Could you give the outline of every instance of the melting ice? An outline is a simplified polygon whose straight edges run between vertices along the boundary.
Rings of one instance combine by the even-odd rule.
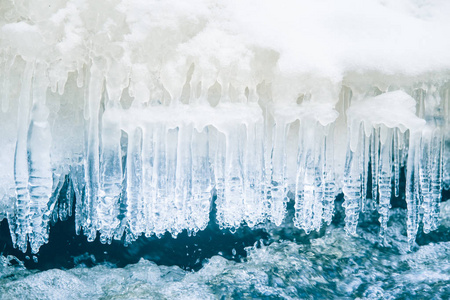
[[[397,6],[391,1],[369,1],[364,9],[354,1],[308,3],[304,1],[287,3],[291,9],[280,8],[271,3],[196,1],[49,1],[45,3],[2,1],[0,7],[1,100],[0,125],[0,219],[7,218],[14,245],[25,252],[29,245],[35,254],[48,239],[50,222],[67,219],[74,211],[76,229],[92,241],[98,236],[104,244],[124,237],[129,244],[140,236],[160,236],[167,232],[175,236],[184,230],[194,234],[207,226],[213,206],[219,226],[233,230],[244,224],[253,227],[267,221],[279,226],[286,216],[286,206],[291,196],[295,199],[294,225],[308,233],[332,222],[335,196],[343,191],[347,234],[356,236],[359,215],[367,209],[368,198],[378,201],[380,235],[386,239],[392,193],[397,196],[403,192],[399,181],[403,171],[406,177],[405,197],[408,211],[406,220],[409,246],[413,246],[420,224],[427,233],[437,228],[442,189],[450,189],[450,40],[442,38],[448,34],[450,5],[442,2],[420,6],[411,0]],[[218,195],[215,204],[211,203],[213,194]]]

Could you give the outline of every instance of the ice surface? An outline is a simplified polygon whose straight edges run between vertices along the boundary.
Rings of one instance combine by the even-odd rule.
[[[49,222],[67,219],[75,209],[75,227],[92,241],[98,236],[103,243],[122,238],[129,244],[142,234],[160,236],[167,232],[175,236],[184,229],[193,234],[207,226],[212,208],[220,227],[232,230],[244,223],[252,227],[264,222],[283,223],[291,194],[295,199],[294,225],[309,233],[332,221],[335,196],[342,191],[345,196],[347,234],[357,234],[359,214],[367,209],[367,194],[378,202],[382,238],[386,236],[391,194],[401,195],[400,179],[403,169],[406,174],[405,196],[408,207],[408,235],[412,246],[421,222],[425,233],[436,229],[442,188],[450,188],[450,76],[450,40],[443,38],[448,34],[450,6],[448,2],[421,3],[414,1],[368,1],[364,6],[355,0],[310,2],[289,1],[282,7],[275,3],[201,0],[191,1],[61,1],[44,4],[3,0],[0,4],[0,86],[1,90],[0,135],[0,219],[8,218],[14,244],[24,252],[29,245],[34,253],[48,240]],[[212,194],[217,194],[217,201],[211,204]]]

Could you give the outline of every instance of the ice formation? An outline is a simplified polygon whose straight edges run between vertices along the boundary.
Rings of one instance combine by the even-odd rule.
[[[279,226],[283,221],[290,192],[295,199],[294,225],[309,233],[332,221],[335,195],[344,192],[347,234],[355,234],[359,215],[368,205],[367,197],[378,201],[382,238],[386,234],[391,194],[401,195],[400,177],[404,169],[406,179],[405,196],[408,208],[408,235],[411,246],[421,223],[425,232],[436,229],[442,188],[450,189],[450,42],[448,38],[450,5],[446,0],[426,3],[411,0],[397,1],[315,1],[287,1],[285,7],[270,1],[119,1],[16,1],[0,0],[1,103],[0,120],[0,220],[7,217],[14,245],[24,251],[30,246],[34,253],[48,240],[49,222],[69,218],[74,206],[76,229],[93,241],[98,235],[105,244],[124,236],[127,244],[141,235],[177,234],[184,230],[194,233],[205,228],[210,218],[212,194],[216,194],[216,220],[222,228],[233,229],[245,223],[251,227],[269,221]]]

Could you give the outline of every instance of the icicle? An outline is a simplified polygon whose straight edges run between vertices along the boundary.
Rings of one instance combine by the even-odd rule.
[[[265,120],[263,129],[265,134],[265,138],[263,139],[264,155],[263,153],[264,165],[264,174],[263,172],[264,180],[264,190],[262,191],[264,207],[266,207],[266,219],[269,220],[271,219],[271,205],[272,200],[271,193],[272,184],[271,186],[272,172],[272,151],[268,151],[268,149],[272,150],[273,144],[273,131],[274,121],[270,112],[269,109],[266,108],[263,113],[264,113],[264,118]]]
[[[126,153],[128,153],[128,143],[129,137],[126,131],[122,130],[121,133],[121,138],[120,143],[121,147],[122,159],[123,177],[121,193],[118,203],[118,213],[117,218],[119,223],[117,227],[114,231],[114,240],[121,240],[125,237],[125,241],[128,237],[127,230],[127,195],[126,197],[127,189],[127,173],[126,175],[127,170],[126,166],[127,158]]]
[[[235,229],[245,222],[250,228],[267,220],[277,225],[282,224],[287,212],[288,192],[295,190],[295,208],[294,225],[309,233],[332,221],[335,196],[341,186],[334,181],[343,178],[344,205],[346,213],[346,232],[356,234],[359,215],[365,208],[370,164],[373,179],[371,193],[374,201],[378,198],[381,229],[379,234],[385,238],[389,216],[392,178],[396,195],[400,195],[400,173],[407,157],[408,240],[412,247],[420,220],[426,233],[437,228],[441,192],[448,176],[448,124],[442,124],[440,108],[446,113],[446,101],[438,109],[420,97],[421,114],[427,119],[429,127],[423,130],[426,121],[413,115],[414,100],[403,91],[391,92],[375,97],[355,100],[347,111],[348,146],[334,141],[334,128],[341,130],[321,101],[303,99],[302,104],[277,102],[255,102],[258,95],[254,87],[245,92],[245,85],[234,86],[225,80],[222,98],[224,102],[212,107],[207,103],[209,92],[200,80],[190,88],[201,90],[200,95],[193,94],[189,105],[174,100],[171,105],[152,106],[149,101],[151,90],[142,82],[130,86],[132,98],[124,97],[122,105],[119,101],[125,79],[119,76],[120,83],[108,82],[108,93],[103,93],[104,66],[95,61],[86,69],[85,134],[84,154],[75,146],[74,155],[67,157],[56,147],[51,135],[53,121],[59,122],[57,99],[49,98],[52,102],[46,103],[46,92],[49,85],[43,66],[37,64],[36,75],[33,82],[34,63],[26,63],[19,102],[18,136],[14,164],[17,199],[0,216],[8,218],[15,245],[25,252],[28,241],[34,253],[48,240],[48,220],[68,219],[75,198],[75,227],[78,234],[82,230],[91,242],[99,232],[101,243],[124,238],[126,243],[130,243],[143,233],[160,237],[167,232],[175,236],[184,230],[191,234],[206,228],[211,210],[211,190],[217,189],[216,218],[221,228]],[[60,117],[65,118],[71,104],[81,111],[81,104],[68,101],[60,106],[66,110]],[[290,139],[297,125],[297,120],[301,120],[298,138]],[[65,78],[53,82],[55,88],[61,91]],[[69,77],[66,94],[75,84],[75,78]],[[397,115],[386,110],[386,103],[392,104]],[[413,132],[408,142],[404,134],[405,130]],[[347,154],[345,166],[337,159]],[[57,200],[61,192],[67,194],[67,199]]]
[[[407,230],[408,242],[410,249],[414,246],[415,239],[419,225],[420,219],[419,208],[420,206],[418,184],[418,163],[419,165],[418,148],[420,139],[420,135],[414,132],[410,132],[409,141],[409,145],[407,165],[406,170],[407,170],[406,179],[406,192],[405,192],[407,207]]]
[[[314,183],[313,187],[314,195],[314,199],[312,211],[313,212],[312,219],[312,230],[319,231],[321,227],[322,223],[323,215],[323,200],[324,194],[323,187],[323,159],[324,161],[323,152],[324,135],[323,130],[324,128],[320,126],[316,121],[315,124],[311,126],[314,130],[314,136],[309,137],[314,141],[313,152],[312,152],[314,156],[313,161],[314,165],[312,169],[308,164],[307,168],[307,173],[313,174],[314,178]]]
[[[121,131],[115,119],[114,109],[112,109],[103,113],[102,120],[102,135],[100,166],[100,175],[99,200],[97,208],[99,223],[100,241],[103,243],[111,243],[112,239],[114,235],[114,231],[119,224],[118,218],[117,220],[119,200],[121,194],[123,178],[122,177],[122,164],[120,140],[121,136]]]
[[[394,174],[393,172],[394,180],[394,193],[395,197],[399,197],[400,169],[400,150],[401,148],[399,140],[401,139],[399,130],[398,128],[394,128],[393,137],[393,156]]]
[[[314,230],[319,230],[322,222],[324,190],[323,179],[323,143],[324,135],[318,127],[317,121],[306,120],[301,123],[300,128],[298,167],[296,185],[296,200],[295,207],[296,211],[294,221],[294,226],[304,229],[307,234]]]
[[[385,237],[387,228],[387,224],[389,220],[389,215],[391,195],[392,159],[392,155],[391,151],[392,147],[392,138],[393,130],[382,125],[381,129],[380,150],[380,155],[378,176],[379,198],[379,203],[378,210],[380,217],[379,216],[380,228],[380,235],[384,242]]]
[[[152,184],[155,188],[155,196],[152,198],[153,202],[151,206],[153,208],[151,220],[153,221],[154,226],[154,231],[157,236],[164,234],[167,229],[164,221],[168,215],[168,208],[166,203],[167,199],[167,172],[166,157],[167,153],[166,140],[166,128],[162,125],[156,125],[154,129],[154,149],[155,153],[154,162],[154,167],[152,180]]]
[[[98,219],[97,214],[99,183],[99,116],[100,102],[102,97],[103,77],[101,70],[93,63],[90,70],[90,77],[88,89],[89,122],[87,132],[85,168],[86,191],[85,200],[85,224],[83,224],[84,234],[88,237],[88,241],[93,241],[96,237],[96,232],[98,228]]]
[[[37,253],[40,246],[44,244],[47,240],[48,220],[43,216],[47,213],[48,207],[48,203],[52,193],[53,182],[50,155],[50,149],[52,140],[48,118],[49,112],[45,104],[48,83],[45,76],[45,70],[42,65],[38,65],[33,86],[33,109],[31,115],[31,122],[28,131],[27,147],[28,167],[28,187],[30,198],[30,213],[32,234],[30,236],[30,243],[33,253]]]
[[[443,146],[442,148],[443,141],[443,137],[440,129],[437,129],[434,133],[431,150],[432,159],[431,166],[431,186],[432,202],[430,222],[430,231],[436,230],[439,224],[440,205],[442,194],[442,170],[443,166],[442,162]]]
[[[242,208],[244,204],[243,170],[242,166],[243,154],[243,140],[245,136],[241,131],[242,127],[239,125],[235,125],[230,128],[226,135],[225,158],[225,181],[223,202],[217,206],[217,215],[219,223],[226,228],[230,228],[233,230],[239,227],[244,218],[244,212]]]
[[[345,200],[344,203],[346,217],[345,218],[345,229],[348,235],[356,235],[356,229],[358,222],[361,209],[360,202],[362,197],[361,192],[362,180],[360,170],[360,161],[361,157],[357,151],[361,149],[363,140],[362,136],[364,135],[362,124],[359,127],[359,135],[358,144],[356,152],[352,152],[350,145],[350,137],[349,140],[349,144],[347,148],[347,152],[344,173],[344,182],[343,191]]]
[[[252,227],[259,223],[263,222],[267,213],[267,203],[265,200],[264,189],[264,161],[263,128],[263,123],[247,124],[247,139],[245,147],[244,168],[244,208],[245,216],[244,218],[248,226]]]
[[[361,125],[362,134],[360,134],[360,140],[361,138],[360,144],[361,146],[359,150],[359,154],[358,154],[360,158],[359,163],[359,168],[361,175],[361,200],[360,202],[361,212],[365,212],[366,200],[367,191],[368,171],[369,148],[370,143],[368,142],[368,138],[364,132],[363,125]]]
[[[374,128],[371,137],[372,137],[371,142],[371,161],[372,183],[372,200],[375,201],[377,200],[378,188],[378,173],[379,165],[378,167],[379,155],[379,130],[376,128]]]
[[[423,135],[428,135],[426,139],[422,141],[422,148],[426,157],[421,157],[421,179],[421,185],[423,201],[422,205],[423,209],[423,229],[425,233],[429,233],[429,232],[437,229],[439,216],[439,209],[441,198],[442,187],[441,176],[442,167],[441,160],[442,137],[439,128],[435,128],[429,132],[424,132]]]
[[[334,126],[330,124],[330,129],[328,133],[324,138],[323,153],[324,161],[323,172],[324,201],[323,202],[323,219],[326,224],[330,225],[333,217],[334,211],[334,201],[337,193],[336,188],[334,170],[334,148],[333,146],[334,142],[332,138],[334,135]]]
[[[128,148],[126,168],[127,184],[126,194],[127,200],[127,222],[129,231],[131,235],[129,239],[136,239],[144,230],[144,208],[142,192],[142,130],[138,127],[130,130],[128,136]]]
[[[191,230],[195,232],[199,230],[205,229],[209,221],[210,205],[211,202],[212,180],[211,168],[209,158],[209,129],[207,128],[200,132],[194,129],[192,136],[192,142],[191,146],[193,155],[192,156],[192,198],[189,203],[188,213],[192,221]]]
[[[169,231],[173,236],[175,236],[182,231],[177,227],[177,215],[182,215],[182,203],[177,203],[175,194],[176,190],[176,173],[178,161],[177,153],[179,130],[178,128],[167,130],[166,139],[166,158],[165,165],[166,163],[167,181],[163,183],[164,185],[166,198],[165,201],[167,213],[166,218],[162,220],[164,225],[165,231]],[[156,200],[161,202],[162,197]]]
[[[192,152],[191,145],[193,129],[191,124],[180,126],[178,134],[177,156],[176,173],[175,201],[177,209],[175,217],[176,221],[175,226],[175,232],[179,233],[184,229],[195,230],[190,219],[191,212],[188,209],[192,196]]]
[[[309,219],[306,221],[307,208],[305,206],[305,189],[304,185],[309,183],[305,179],[306,161],[306,157],[311,155],[308,153],[306,148],[308,144],[305,142],[304,133],[305,129],[303,128],[306,126],[300,123],[299,134],[298,159],[297,157],[297,171],[295,193],[295,206],[294,225],[298,228],[302,228],[308,234],[311,230],[308,225]]]
[[[142,153],[142,167],[143,171],[142,186],[142,196],[144,200],[144,208],[145,232],[146,237],[150,237],[154,232],[155,221],[153,216],[155,208],[154,206],[156,199],[156,191],[155,186],[156,180],[154,181],[155,177],[157,177],[156,170],[156,149],[153,124],[148,124],[143,130]]]
[[[16,189],[16,218],[15,222],[16,226],[16,245],[21,251],[26,252],[27,246],[27,238],[29,233],[31,233],[29,214],[30,216],[30,196],[28,190],[28,185],[29,175],[28,168],[27,139],[29,122],[31,91],[31,83],[34,70],[34,63],[30,62],[27,62],[22,78],[21,90],[19,100],[18,123],[18,127],[17,140],[14,161],[14,174]]]
[[[224,134],[216,130],[216,138],[212,145],[215,145],[214,167],[215,187],[217,196],[216,203],[216,219],[220,227],[223,228],[225,225],[226,199],[225,198],[225,168],[226,146],[226,138]]]
[[[283,222],[286,210],[286,206],[288,199],[287,195],[286,160],[286,154],[285,150],[286,142],[286,137],[289,125],[284,123],[282,120],[277,120],[273,128],[273,142],[271,159],[272,163],[271,167],[270,196],[270,220],[278,226]]]
[[[420,144],[419,155],[419,162],[418,166],[419,172],[419,194],[421,205],[424,210],[423,213],[424,217],[423,221],[425,226],[424,227],[424,232],[428,234],[430,227],[430,222],[429,218],[431,214],[432,197],[431,192],[431,171],[429,170],[431,157],[431,148],[432,130],[430,127],[426,127],[422,132]]]

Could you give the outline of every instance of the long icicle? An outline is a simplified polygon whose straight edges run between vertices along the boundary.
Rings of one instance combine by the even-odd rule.
[[[386,235],[387,226],[389,219],[389,212],[391,207],[390,203],[391,197],[391,193],[392,185],[391,187],[392,169],[392,139],[393,129],[387,128],[383,126],[381,129],[382,135],[381,133],[382,139],[380,139],[380,155],[378,176],[379,198],[379,203],[378,210],[380,217],[379,216],[380,228],[380,236],[384,243]]]
[[[144,230],[144,209],[142,189],[142,130],[138,126],[137,128],[132,128],[129,132],[127,160],[126,166],[127,170],[127,188],[126,192],[127,198],[127,220],[129,232],[128,239],[129,242],[138,237]]]
[[[96,237],[96,233],[98,228],[98,219],[97,214],[99,183],[99,116],[100,104],[102,96],[103,82],[103,75],[100,69],[93,63],[90,70],[90,77],[88,91],[88,98],[89,116],[87,136],[86,146],[85,169],[86,191],[84,209],[84,216],[85,222],[83,226],[84,234],[88,237],[88,241],[94,241]]]
[[[410,249],[413,248],[420,221],[419,217],[419,206],[420,208],[418,185],[417,183],[418,179],[418,168],[417,166],[419,161],[418,157],[417,148],[419,145],[420,134],[415,132],[410,132],[409,141],[409,146],[407,164],[406,171],[407,169],[406,180],[406,189],[407,217],[407,228],[408,244]]]
[[[286,161],[286,152],[285,148],[286,144],[286,137],[289,126],[281,120],[278,121],[273,128],[274,133],[273,136],[272,157],[270,188],[270,193],[271,197],[270,201],[271,205],[270,210],[270,220],[278,226],[281,225],[285,215],[286,209],[286,205],[288,200],[287,195]]]
[[[144,202],[145,237],[150,237],[154,232],[154,218],[153,216],[155,208],[154,205],[156,193],[154,182],[153,182],[155,174],[156,164],[155,158],[156,156],[155,145],[154,128],[153,124],[147,124],[143,130],[142,153],[143,171],[142,186],[142,190]]]
[[[362,147],[362,138],[359,138],[357,150],[353,152],[350,147],[350,138],[348,143],[344,175],[344,182],[343,191],[345,200],[344,203],[346,217],[345,218],[345,229],[348,235],[356,235],[356,230],[359,218],[359,214],[361,210],[360,203],[362,197],[361,192],[361,180],[360,167],[358,151],[360,151]],[[361,137],[364,133],[362,127],[361,123],[357,134]]]
[[[335,125],[331,124],[328,132],[324,139],[323,152],[324,161],[323,172],[324,199],[323,204],[323,219],[326,224],[330,225],[333,218],[334,210],[334,202],[337,192],[335,181],[334,164],[334,143],[333,139],[334,133],[334,126]]]
[[[18,130],[14,161],[14,174],[16,189],[16,204],[15,221],[14,223],[16,227],[13,242],[21,251],[26,252],[27,248],[28,236],[31,232],[29,216],[30,212],[30,196],[28,190],[28,168],[27,145],[27,139],[29,122],[31,98],[31,86],[34,69],[34,62],[27,62],[22,77],[21,91],[19,100],[18,123]]]
[[[205,229],[208,223],[211,205],[212,187],[213,189],[209,150],[209,128],[205,128],[200,132],[193,128],[192,141],[190,146],[193,154],[192,157],[192,198],[189,202],[188,209],[189,216],[191,221],[190,230],[194,232]]]
[[[192,197],[192,151],[191,147],[193,128],[190,123],[179,128],[178,136],[177,155],[176,177],[175,200],[178,204],[178,210],[175,217],[176,221],[175,227],[175,232],[180,232],[185,228],[191,231],[195,230],[191,220],[189,208]]]
[[[33,106],[30,125],[28,131],[27,147],[28,161],[28,187],[30,198],[30,210],[31,226],[32,232],[29,237],[30,241],[30,245],[33,253],[37,253],[40,247],[48,241],[48,224],[53,205],[49,206],[49,202],[53,189],[53,183],[50,151],[52,139],[50,129],[50,125],[48,121],[49,111],[46,105],[46,95],[48,84],[48,79],[44,76],[45,72],[44,66],[39,64],[36,69],[35,78],[33,84]]]
[[[100,239],[102,243],[111,243],[115,230],[119,224],[117,217],[119,213],[119,199],[121,195],[123,178],[122,175],[122,168],[121,147],[120,143],[121,135],[121,131],[117,123],[114,119],[114,110],[112,107],[110,111],[105,111],[102,117],[102,139],[101,148],[100,171],[100,180],[99,201],[97,211],[98,211]]]

